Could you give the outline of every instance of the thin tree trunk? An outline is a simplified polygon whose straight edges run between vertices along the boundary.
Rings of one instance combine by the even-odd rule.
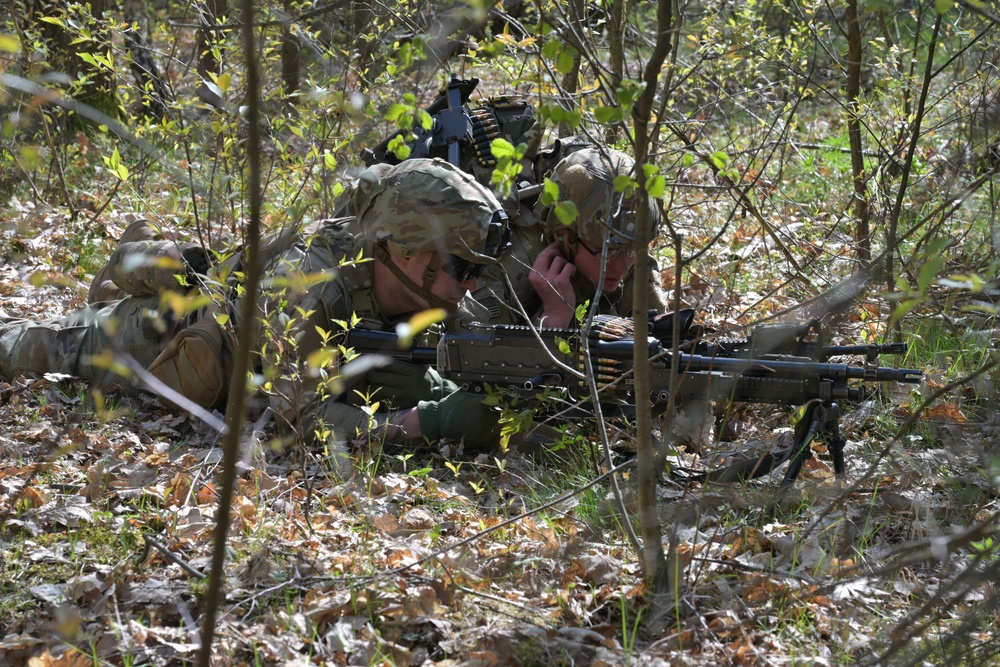
[[[910,142],[900,178],[896,199],[888,222],[885,258],[886,287],[890,294],[895,291],[894,263],[895,262],[899,220],[911,170],[916,153],[916,149],[920,136],[921,125],[933,71],[933,58],[942,21],[942,14],[938,14],[928,43],[924,77],[920,95],[914,115],[913,125],[910,131]],[[896,321],[897,337],[899,334],[899,322]]]
[[[609,8],[610,18],[608,23],[609,53],[610,58],[609,67],[610,71],[609,92],[613,99],[624,77],[624,50],[623,35],[625,27],[626,5],[628,0],[613,0]],[[616,123],[606,125],[605,140],[609,146],[617,142],[620,125]]]
[[[848,47],[846,92],[848,115],[848,127],[851,155],[854,192],[853,213],[855,221],[854,237],[858,255],[863,267],[867,267],[871,259],[870,209],[865,171],[860,120],[860,84],[863,54],[861,29],[857,9],[857,0],[846,0],[846,16]]]
[[[565,73],[560,84],[564,99],[563,104],[566,109],[570,110],[576,107],[575,96],[578,90],[581,66],[583,45],[579,40],[584,35],[586,6],[584,0],[570,0],[568,8],[569,14],[567,25],[568,32],[566,36],[568,44],[576,50],[571,69]],[[559,129],[559,136],[567,136],[577,131],[565,123],[561,123]]]
[[[643,545],[641,556],[651,603],[651,613],[648,621],[651,632],[657,633],[665,624],[671,591],[676,587],[675,573],[668,567],[663,548],[656,493],[662,470],[657,468],[657,458],[653,443],[651,407],[646,397],[650,396],[649,351],[645,345],[635,345],[634,359],[635,379],[637,445],[637,472],[640,527]],[[637,200],[648,197],[645,190],[646,178],[643,167],[649,160],[650,147],[655,138],[650,135],[650,124],[662,65],[670,51],[673,14],[672,0],[659,0],[657,10],[657,30],[654,48],[644,68],[643,77],[645,88],[633,107],[636,162]],[[647,206],[638,206],[637,231],[637,239],[634,290],[635,337],[637,341],[645,341],[650,333],[647,312],[648,303],[649,261],[644,241],[652,224]]]
[[[212,565],[201,630],[201,647],[197,664],[201,667],[210,667],[217,611],[224,598],[224,571],[226,548],[240,447],[247,379],[250,368],[250,351],[256,336],[257,297],[261,271],[259,254],[261,209],[262,205],[261,178],[260,92],[259,65],[254,32],[255,13],[252,0],[242,0],[241,12],[245,22],[243,28],[243,46],[246,67],[247,135],[249,217],[244,258],[246,281],[239,322],[238,341],[225,418],[227,429],[223,443],[223,466],[213,545]]]
[[[216,40],[214,27],[220,17],[225,16],[228,11],[228,0],[205,0],[201,21],[205,28],[198,31],[198,66],[197,70],[202,79],[209,79],[208,73],[220,74],[220,65],[212,46]]]
[[[292,32],[290,23],[282,27],[281,50],[281,59],[283,91],[286,102],[294,105],[295,95],[300,89],[301,69],[299,54],[300,50],[300,41],[298,36]],[[294,11],[291,0],[284,0],[284,10],[287,15],[292,15]]]

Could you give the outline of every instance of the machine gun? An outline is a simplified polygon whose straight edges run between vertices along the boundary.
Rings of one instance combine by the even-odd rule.
[[[790,459],[781,489],[792,485],[805,461],[812,456],[811,441],[825,432],[837,476],[845,475],[844,449],[846,442],[839,430],[839,401],[860,402],[869,394],[865,383],[920,383],[923,373],[919,370],[828,363],[810,357],[771,353],[761,356],[729,356],[670,352],[659,339],[649,338],[651,402],[654,407],[667,405],[672,370],[678,371],[677,396],[694,399],[801,406],[807,406],[807,414],[797,425],[793,444],[785,450],[769,452],[756,460],[688,477],[698,480],[731,481],[761,477]],[[398,348],[395,334],[356,328],[348,333],[346,345],[361,353],[380,352],[408,362],[433,366],[444,376],[468,391],[482,391],[486,384],[532,396],[543,388],[557,388],[582,401],[590,397],[586,382],[567,369],[583,372],[585,350],[589,352],[598,387],[598,399],[602,405],[636,404],[633,368],[634,339],[631,319],[613,317],[596,319],[586,339],[575,329],[541,329],[536,332],[525,326],[469,323],[456,332],[444,333],[436,347]],[[850,348],[829,348],[829,354],[846,354]],[[812,348],[817,358],[827,354],[827,347]],[[752,345],[738,350],[754,350]]]

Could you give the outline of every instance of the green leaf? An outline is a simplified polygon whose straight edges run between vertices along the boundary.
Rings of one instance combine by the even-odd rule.
[[[425,130],[430,130],[433,125],[433,119],[429,113],[425,109],[420,109],[417,113],[418,122],[421,128]]]
[[[409,147],[406,143],[402,135],[396,135],[389,143],[387,147],[400,160],[407,160],[411,151]]]
[[[714,166],[720,169],[725,168],[729,164],[730,160],[729,156],[725,153],[721,151],[715,151],[710,155],[710,159]]]
[[[409,114],[411,110],[411,107],[398,103],[393,103],[386,113],[385,118],[390,121],[396,122],[402,117]]]
[[[642,166],[643,172],[646,178],[650,178],[659,173],[659,168],[656,164],[647,163]]]
[[[890,323],[894,323],[898,321],[924,300],[915,298],[902,301],[893,311],[890,318]]]
[[[492,156],[499,160],[506,158],[512,158],[515,156],[516,150],[513,144],[500,136],[492,141],[490,148]]]
[[[953,0],[935,0],[935,9],[938,14],[942,15],[952,9],[954,4]]]
[[[917,277],[917,285],[918,289],[921,293],[925,292],[945,264],[944,256],[938,255],[931,258],[921,267]]]
[[[952,239],[948,236],[937,236],[927,243],[927,249],[924,254],[929,257],[929,256],[936,255],[941,253],[952,244]]]
[[[685,153],[682,159],[682,163],[683,167],[688,168],[692,167],[694,163],[694,156],[690,153]]]
[[[17,53],[20,51],[20,40],[15,36],[0,34],[0,52]]]
[[[616,192],[628,192],[634,189],[637,184],[635,180],[631,175],[623,174],[615,177],[613,182],[614,188]]]
[[[232,76],[228,72],[224,72],[216,76],[210,72],[210,75],[215,82],[222,93],[226,92],[230,89],[232,81]]]
[[[547,60],[555,59],[562,47],[562,43],[556,40],[552,40],[545,43],[542,49],[543,58]]]
[[[54,17],[44,16],[39,19],[40,21],[50,23],[58,26],[65,27],[65,23],[61,19]]]
[[[408,327],[410,339],[406,342],[407,346],[412,341],[412,337],[423,332],[431,326],[440,322],[446,319],[448,315],[446,310],[439,308],[435,308],[418,312],[406,323]],[[397,332],[398,332],[401,325],[397,325]],[[400,336],[401,342],[403,337]]]
[[[616,116],[619,114],[619,110],[615,107],[602,106],[597,108],[594,112],[595,119],[601,123],[605,123],[617,120]]]
[[[335,170],[337,165],[336,158],[333,154],[329,153],[324,153],[324,165],[327,169],[331,170]]]
[[[571,355],[572,351],[571,347],[567,339],[557,337],[556,340],[559,351],[565,355]]]
[[[565,117],[563,121],[571,130],[580,126],[583,120],[581,111],[575,109],[566,111]]]
[[[541,203],[546,206],[551,205],[558,201],[560,194],[560,190],[558,184],[546,178],[544,181],[543,190],[541,197]]]
[[[578,52],[572,47],[568,46],[560,53],[556,62],[556,70],[562,74],[566,74],[573,70]]]
[[[568,226],[574,223],[579,216],[579,212],[575,202],[569,201],[562,201],[554,209],[557,217],[561,223]]]
[[[336,360],[339,355],[338,350],[326,347],[321,347],[308,355],[306,362],[309,367],[314,369],[325,368]]]
[[[658,175],[653,178],[646,181],[645,185],[647,191],[652,198],[660,198],[664,196],[665,192],[665,179],[662,175]]]

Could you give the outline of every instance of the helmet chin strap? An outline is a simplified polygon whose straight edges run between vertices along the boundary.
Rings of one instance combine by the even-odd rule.
[[[430,263],[424,273],[422,285],[417,285],[394,261],[384,244],[378,244],[375,248],[376,258],[389,269],[398,280],[410,291],[427,301],[429,306],[442,308],[451,313],[456,312],[458,306],[432,293],[430,289],[436,278],[442,264],[440,253],[434,253]]]

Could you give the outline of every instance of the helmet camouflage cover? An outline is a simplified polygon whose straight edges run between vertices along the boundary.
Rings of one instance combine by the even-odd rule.
[[[630,244],[635,240],[636,228],[635,210],[637,198],[615,191],[614,181],[617,176],[634,174],[634,159],[620,151],[590,147],[575,151],[557,163],[547,178],[558,185],[560,202],[571,201],[577,206],[578,218],[569,226],[580,237],[590,242],[601,243],[610,226],[610,243],[616,245]],[[535,212],[544,231],[550,234],[567,227],[555,214],[555,205],[544,205],[539,197]],[[651,221],[649,241],[655,238],[658,219],[658,210],[648,203]],[[649,198],[639,198],[646,203]]]
[[[430,252],[449,253],[476,264],[494,264],[507,246],[509,235],[506,216],[501,206],[491,192],[472,177],[441,159],[414,158],[390,167],[379,165],[364,172],[359,179],[354,199],[358,207],[357,216],[366,237],[378,244],[386,244],[390,252],[407,256]]]

